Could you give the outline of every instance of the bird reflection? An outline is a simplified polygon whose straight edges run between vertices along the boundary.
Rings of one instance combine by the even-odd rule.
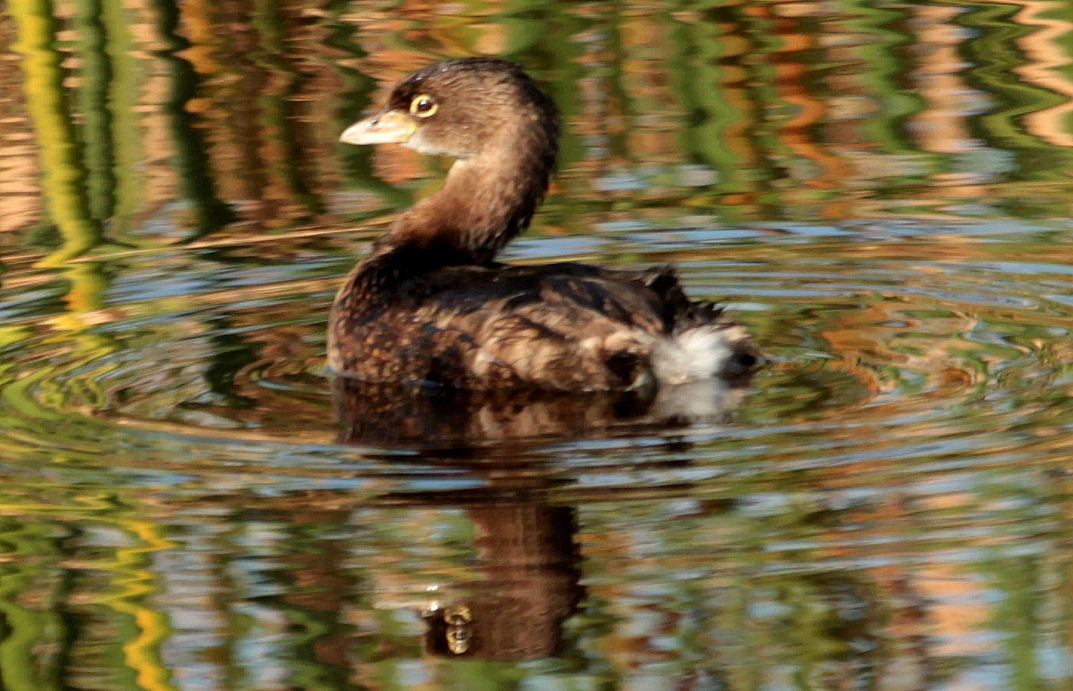
[[[462,507],[475,527],[480,576],[479,586],[438,587],[422,600],[381,592],[377,606],[392,609],[417,609],[426,625],[425,650],[431,655],[512,661],[550,657],[563,647],[562,623],[575,612],[584,592],[579,582],[579,551],[575,541],[576,519],[574,507],[548,503],[549,492],[565,484],[560,473],[549,472],[548,457],[532,453],[539,443],[614,435],[671,433],[678,440],[684,427],[699,421],[722,422],[739,399],[747,382],[700,382],[684,387],[668,387],[647,398],[632,394],[551,396],[537,395],[525,400],[482,393],[384,386],[341,377],[335,381],[334,400],[342,443],[405,448],[419,451],[423,461],[461,466],[478,479],[477,488],[397,492],[381,499],[390,504],[415,508]]]
[[[425,637],[425,649],[432,654],[455,657],[464,655],[483,659],[522,660],[550,657],[561,647],[563,621],[574,613],[584,591],[579,584],[578,551],[574,541],[574,510],[570,507],[517,503],[465,507],[478,532],[476,542],[483,579],[478,592],[462,593],[444,600],[432,600],[421,613],[429,628]]]
[[[334,385],[334,406],[341,430],[337,441],[346,444],[393,445],[400,444],[425,450],[452,448],[487,448],[489,444],[531,443],[542,440],[574,440],[604,436],[627,436],[682,429],[699,422],[724,422],[743,396],[748,381],[707,380],[663,388],[653,396],[641,396],[633,392],[565,395],[536,392],[527,397],[478,392],[374,384],[338,376]]]

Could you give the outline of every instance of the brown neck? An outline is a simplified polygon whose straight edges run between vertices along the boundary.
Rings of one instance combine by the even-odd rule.
[[[435,194],[419,203],[400,218],[392,230],[378,244],[372,256],[398,253],[411,256],[421,255],[418,270],[458,264],[488,264],[503,246],[525,229],[543,196],[554,161],[554,139],[550,154],[546,135],[515,126],[512,132],[506,129],[477,156],[457,161],[452,167],[442,188]]]

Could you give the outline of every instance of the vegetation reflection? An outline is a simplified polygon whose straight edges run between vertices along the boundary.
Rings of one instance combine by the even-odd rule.
[[[1061,2],[836,3],[671,1],[656,3],[457,2],[177,2],[173,0],[10,0],[0,15],[0,39],[15,59],[0,61],[0,238],[6,264],[0,340],[0,414],[6,483],[0,491],[0,684],[6,689],[193,689],[206,680],[221,688],[641,688],[678,680],[698,688],[757,689],[982,687],[1017,691],[1069,685],[1070,483],[1058,461],[1070,454],[1069,229],[1007,235],[1010,218],[1068,218],[1073,146],[1073,9]],[[558,447],[543,458],[480,457],[463,445],[396,456],[368,438],[350,457],[331,443],[331,404],[321,387],[323,317],[334,285],[376,227],[352,228],[428,193],[417,182],[444,170],[405,151],[338,147],[337,134],[401,75],[442,56],[496,54],[523,62],[557,99],[566,123],[562,171],[534,234],[606,238],[612,262],[683,262],[696,290],[750,303],[744,318],[775,352],[828,355],[772,367],[782,386],[760,391],[738,420],[774,427],[688,441],[662,429],[641,445],[616,439],[604,408],[481,410],[439,428],[509,444],[520,430],[551,436],[597,418],[612,441],[598,450]],[[741,288],[709,280],[695,265],[713,261],[713,249],[691,241],[725,222],[789,242],[733,244],[719,268],[757,281]],[[936,223],[934,237],[862,242],[909,217]],[[942,222],[1002,219],[1001,240],[945,234]],[[513,658],[478,638],[483,616],[512,632],[483,635],[516,643]],[[1046,264],[1028,290],[1011,288],[1011,278]],[[423,421],[411,416],[378,429],[409,434]],[[628,234],[661,231],[649,245]]]

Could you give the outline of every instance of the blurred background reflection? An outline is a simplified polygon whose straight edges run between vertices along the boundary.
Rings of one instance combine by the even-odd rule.
[[[11,691],[281,689],[743,690],[1035,691],[1073,686],[1071,492],[1073,357],[1073,6],[1062,0],[846,2],[672,0],[558,3],[537,1],[9,0],[0,6],[0,582],[0,688]],[[521,62],[559,103],[566,127],[562,163],[545,208],[506,256],[517,263],[577,259],[620,267],[676,262],[691,295],[721,301],[756,335],[771,363],[739,389],[671,392],[651,405],[622,400],[486,401],[346,391],[324,371],[324,328],[333,292],[362,250],[403,209],[436,188],[448,164],[396,147],[344,147],[337,136],[407,73],[438,58],[493,54]]]

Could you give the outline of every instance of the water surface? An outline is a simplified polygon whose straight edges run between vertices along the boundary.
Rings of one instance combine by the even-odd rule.
[[[504,3],[119,3],[10,3],[0,16],[0,469],[0,689],[105,689],[1062,689],[1072,684],[1070,578],[1073,287],[1071,13],[1065,3]],[[744,390],[689,390],[655,413],[596,399],[469,407],[433,401],[430,412],[339,396],[324,363],[326,313],[341,278],[394,212],[433,190],[446,165],[397,148],[357,149],[335,144],[339,132],[408,71],[441,57],[496,53],[525,64],[562,106],[567,133],[559,177],[532,231],[507,250],[508,261],[582,260],[623,267],[675,262],[691,295],[722,301],[754,334],[770,361]]]

